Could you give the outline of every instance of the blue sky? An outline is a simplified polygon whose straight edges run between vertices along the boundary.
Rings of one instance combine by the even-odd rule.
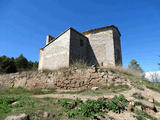
[[[111,25],[116,25],[119,29],[122,35],[121,37],[123,64],[126,68],[132,59],[136,59],[141,66],[145,71],[155,71],[159,70],[159,66],[157,64],[160,60],[160,42],[160,0],[0,0],[0,56],[3,55],[17,57],[22,53],[28,59],[33,61],[37,61],[39,57],[39,49],[45,45],[45,39],[47,34],[49,34],[56,37],[58,35],[69,27],[72,27],[81,32],[85,31],[89,29]]]

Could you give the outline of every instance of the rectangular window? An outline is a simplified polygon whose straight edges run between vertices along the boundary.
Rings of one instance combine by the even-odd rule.
[[[83,47],[84,43],[84,42],[81,38],[80,40],[80,46]]]

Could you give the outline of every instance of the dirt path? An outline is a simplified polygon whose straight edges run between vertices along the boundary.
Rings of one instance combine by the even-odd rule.
[[[108,98],[108,99],[112,98],[116,95],[123,94],[127,99],[127,100],[131,101],[135,101],[136,99],[132,97],[133,93],[139,93],[146,98],[147,98],[151,103],[153,99],[159,102],[160,102],[160,94],[157,92],[151,90],[145,87],[144,86],[144,90],[140,90],[135,88],[129,89],[131,90],[121,92],[119,93],[107,94],[95,96],[88,95],[76,94],[52,94],[38,95],[34,95],[34,97],[39,98],[47,98],[45,97],[54,98],[66,98],[73,99],[80,98],[84,101],[86,101],[88,99],[97,99],[101,97]],[[126,111],[121,113],[122,114],[117,114],[112,112],[111,110],[108,114],[110,116],[118,120],[136,120],[135,115],[134,113]],[[159,113],[155,113],[152,115],[158,118],[158,120],[160,119],[160,112]]]
[[[133,100],[134,98],[132,97],[133,93],[140,93],[145,97],[149,99],[153,99],[153,97],[156,101],[160,102],[160,94],[149,89],[145,88],[144,87],[144,91],[142,90],[137,89],[133,88],[127,91],[125,91],[118,93],[108,94],[93,96],[89,95],[75,94],[59,94],[61,93],[57,94],[49,94],[39,95],[35,95],[32,97],[41,98],[47,98],[45,97],[54,98],[66,98],[73,99],[80,98],[84,101],[88,99],[97,99],[101,97],[108,98],[110,99],[111,98],[115,96],[116,95],[122,94],[129,100]]]
[[[95,99],[95,100],[101,97],[107,98],[111,98],[115,96],[116,95],[122,94],[126,96],[126,94],[127,96],[129,92],[130,94],[128,95],[133,95],[131,94],[135,91],[132,89],[131,90],[123,92],[110,94],[99,95],[95,96],[97,95],[92,96],[90,95],[74,94],[60,94],[62,93],[54,94],[50,94],[38,95],[34,95],[34,97],[39,98],[47,98],[45,97],[54,98],[66,98],[73,99],[80,98],[84,101],[86,101],[88,99]]]

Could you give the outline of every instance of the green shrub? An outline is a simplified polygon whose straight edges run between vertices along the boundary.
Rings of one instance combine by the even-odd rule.
[[[75,107],[74,104],[68,103],[70,102],[66,99],[62,99],[61,101],[60,99],[60,105],[66,109],[69,110],[73,109]]]
[[[64,99],[60,101],[61,106],[65,108],[66,109],[66,113],[69,118],[80,116],[87,117],[92,117],[97,114],[102,115],[105,111],[110,110],[112,110],[114,112],[120,113],[120,112],[125,110],[125,108],[128,104],[128,102],[124,96],[122,95],[118,96],[116,96],[108,101],[108,103],[104,98],[100,98],[96,100],[92,100],[88,99],[87,101],[83,103],[80,99],[77,99],[71,102],[68,102],[68,100]]]
[[[99,100],[90,100],[90,99],[85,102],[84,104],[80,104],[76,110],[81,116],[89,117],[94,115],[94,114],[103,112],[103,111],[106,107],[106,101],[102,98],[97,99]]]
[[[128,106],[128,102],[126,98],[122,95],[118,96],[120,97],[116,96],[113,96],[115,97],[111,99],[107,102],[107,106],[108,110],[111,110],[116,113],[119,113],[125,110],[125,107]]]

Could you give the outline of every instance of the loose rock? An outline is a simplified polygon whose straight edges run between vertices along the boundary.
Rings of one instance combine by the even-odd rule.
[[[94,91],[98,90],[98,87],[93,87],[90,89]]]
[[[20,115],[15,115],[9,116],[6,118],[4,119],[7,120],[29,120],[29,115],[23,114],[18,114]]]

